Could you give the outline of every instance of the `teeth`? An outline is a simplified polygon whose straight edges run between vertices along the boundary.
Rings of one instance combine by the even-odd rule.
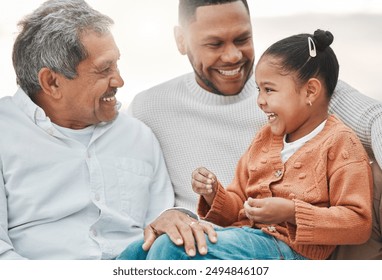
[[[240,72],[241,68],[236,68],[238,69],[228,71],[222,70],[218,70],[220,74],[227,76],[232,76],[236,75]]]
[[[111,96],[113,97],[103,97],[102,100],[106,102],[110,102],[115,100],[116,99],[115,96]]]
[[[270,120],[276,117],[276,114],[274,113],[266,113],[267,116],[269,120]]]

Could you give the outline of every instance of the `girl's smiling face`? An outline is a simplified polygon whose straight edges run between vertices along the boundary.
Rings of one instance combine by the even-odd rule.
[[[296,73],[283,71],[281,66],[283,61],[270,55],[266,55],[261,58],[256,67],[255,72],[255,77],[259,92],[257,102],[259,107],[267,114],[269,123],[273,134],[280,136],[287,134],[287,141],[292,142],[308,134],[314,129],[316,124],[312,124],[310,121],[312,111],[310,109],[306,85],[298,85]]]

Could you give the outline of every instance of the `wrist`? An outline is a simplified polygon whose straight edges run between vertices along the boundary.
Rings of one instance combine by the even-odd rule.
[[[162,213],[170,210],[175,210],[183,213],[189,216],[194,219],[198,220],[200,219],[198,215],[190,210],[186,208],[180,207],[172,207],[174,208],[170,208],[163,211]]]

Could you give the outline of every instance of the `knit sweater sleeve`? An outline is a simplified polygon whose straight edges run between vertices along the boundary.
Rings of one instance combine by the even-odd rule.
[[[367,156],[361,144],[351,131],[337,131],[336,137],[332,137],[332,146],[327,153],[327,163],[328,193],[330,205],[327,207],[318,206],[307,203],[301,200],[295,199],[295,209],[297,226],[296,236],[291,236],[295,243],[302,244],[320,244],[324,245],[343,244],[359,244],[364,242],[370,237],[372,216],[371,212],[372,182],[371,171]],[[293,225],[293,230],[296,229]]]
[[[234,178],[231,184],[225,189],[218,181],[218,188],[212,204],[210,207],[202,197],[200,197],[198,207],[198,213],[202,219],[204,219],[221,226],[230,226],[239,220],[239,212],[243,209],[243,205],[247,198],[246,189],[249,176],[248,171],[248,163],[251,146],[244,155],[240,159],[237,165]]]
[[[382,167],[382,103],[369,97],[364,95],[346,83],[340,80],[331,99],[329,110],[332,113],[336,115],[348,126],[354,130],[369,154],[377,160],[378,164]]]

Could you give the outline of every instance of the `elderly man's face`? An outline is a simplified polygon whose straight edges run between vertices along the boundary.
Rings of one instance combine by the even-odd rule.
[[[117,65],[120,55],[118,47],[116,45],[112,34],[101,35],[91,32],[82,35],[82,42],[88,53],[88,58],[81,62],[77,68],[78,75],[74,80],[65,79],[61,79],[60,89],[62,94],[62,98],[60,102],[64,102],[64,112],[62,112],[63,121],[69,125],[65,126],[75,129],[80,129],[90,125],[113,120],[118,113],[116,106],[117,102],[115,95],[118,88],[123,86],[124,82],[121,76]]]

